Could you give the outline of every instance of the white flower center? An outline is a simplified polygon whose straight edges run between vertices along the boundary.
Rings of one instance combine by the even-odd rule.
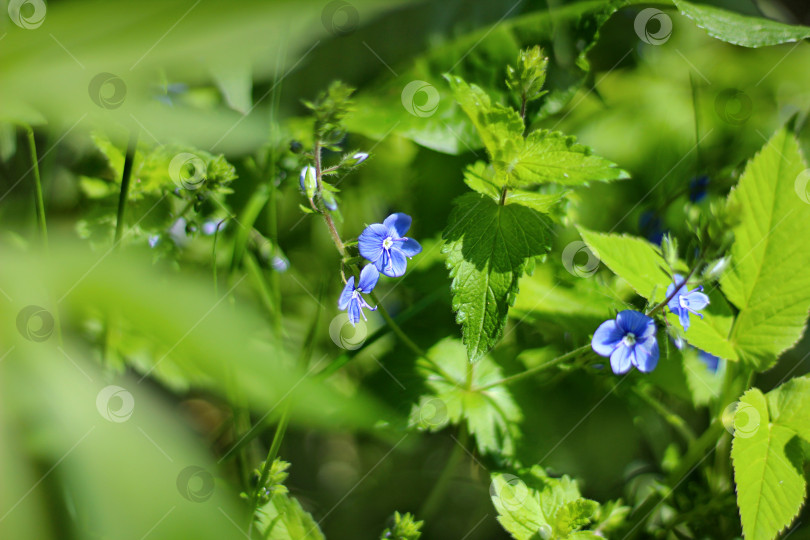
[[[636,337],[634,333],[630,332],[624,335],[623,342],[626,346],[631,346],[635,344],[636,342]]]
[[[393,244],[393,239],[390,237],[388,237],[384,239],[383,244],[383,248],[385,249],[389,249],[391,248]]]

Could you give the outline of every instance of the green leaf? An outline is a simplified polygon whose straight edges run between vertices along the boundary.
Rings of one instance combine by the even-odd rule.
[[[710,304],[702,313],[703,317],[690,316],[690,329],[683,334],[683,338],[691,345],[721,358],[737,361],[740,357],[733,345],[728,339],[734,322],[734,317],[727,302],[719,292],[715,290],[709,292]],[[666,317],[670,324],[679,329],[681,328],[680,323],[677,316],[668,311]]]
[[[793,430],[806,441],[810,443],[810,377],[806,376],[792,379],[767,394],[769,409],[772,421]]]
[[[608,160],[592,154],[591,148],[576,143],[575,137],[545,130],[532,132],[527,138],[509,138],[502,141],[503,148],[493,160],[496,171],[507,185],[516,187],[547,183],[553,183],[565,185],[585,185],[590,181],[609,181],[629,178],[629,174]]]
[[[801,241],[810,229],[810,206],[801,199],[794,189],[797,178],[807,167],[802,158],[795,138],[787,128],[781,128],[748,164],[738,184],[730,195],[730,200],[740,208],[741,222],[734,230],[735,240],[731,250],[732,268],[724,274],[720,284],[726,297],[740,310],[731,337],[743,360],[761,370],[769,368],[782,352],[792,347],[803,334],[810,305],[810,252]]]
[[[501,188],[494,183],[494,169],[483,161],[479,161],[467,166],[464,173],[464,180],[468,187],[477,192],[492,198],[494,200],[499,200],[501,192]]]
[[[542,193],[517,189],[511,189],[507,193],[505,204],[519,204],[536,211],[546,214],[550,214],[565,197],[566,192],[550,193]]]
[[[423,521],[416,521],[413,515],[409,513],[401,514],[397,511],[393,516],[394,520],[393,526],[384,530],[380,537],[380,540],[418,540],[421,536],[420,530],[423,525]]]
[[[759,47],[797,41],[810,37],[810,28],[805,26],[787,24],[763,18],[744,15],[709,5],[697,4],[683,0],[673,0],[676,6],[682,14],[691,19],[700,27],[706,30],[713,37],[737,45],[748,47]]]
[[[598,233],[579,228],[580,235],[591,250],[610,270],[623,279],[641,296],[648,299],[652,302],[659,302],[665,299],[666,288],[672,282],[663,268],[664,260],[659,248],[646,240],[641,238],[625,235]]]
[[[559,478],[550,478],[540,466],[535,466],[530,469],[524,470],[517,476],[500,472],[492,474],[491,498],[498,513],[497,521],[517,540],[537,540],[541,538],[599,538],[591,534],[589,537],[587,531],[575,532],[588,524],[599,509],[599,503],[582,498],[575,481],[566,476]]]
[[[419,403],[413,407],[409,419],[410,426],[430,431],[438,431],[450,424],[458,424],[466,420],[469,432],[475,437],[480,453],[502,456],[510,456],[514,453],[516,440],[520,435],[516,424],[522,420],[521,412],[507,389],[502,386],[495,386],[484,391],[475,390],[497,382],[503,378],[500,368],[489,356],[484,356],[474,365],[469,364],[464,346],[457,339],[446,338],[432,347],[426,354],[443,369],[440,374],[431,367],[419,367],[431,394],[421,397]],[[472,370],[471,386],[467,386],[468,369]]]
[[[765,396],[757,389],[751,389],[744,394],[735,414],[735,432],[731,453],[737,487],[737,500],[740,511],[744,535],[747,540],[771,540],[784,528],[789,525],[800,509],[805,496],[805,482],[801,467],[801,455],[793,451],[793,446],[787,444],[797,435],[793,430],[777,422],[771,421]]]
[[[304,510],[296,499],[285,493],[280,493],[273,496],[269,502],[258,511],[259,517],[259,529],[264,538],[271,540],[323,540],[326,538],[321,531],[318,524],[309,513]]]
[[[453,279],[451,287],[457,322],[462,325],[464,339],[470,361],[475,361],[492,348],[502,336],[509,307],[513,303],[518,290],[518,281],[529,259],[547,252],[550,246],[548,237],[549,221],[546,216],[520,205],[498,205],[491,198],[471,193],[457,198],[444,235],[446,242],[442,252],[448,254],[447,266]]]

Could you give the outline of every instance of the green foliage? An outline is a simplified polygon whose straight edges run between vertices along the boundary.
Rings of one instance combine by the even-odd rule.
[[[788,383],[765,395],[755,388],[748,391],[742,397],[735,413],[734,422],[735,431],[731,455],[734,467],[738,503],[745,537],[754,540],[771,540],[795,518],[806,496],[805,481],[802,468],[803,456],[797,437],[810,442],[806,412],[810,406],[810,379],[805,377]]]
[[[507,458],[514,454],[516,441],[520,435],[517,426],[523,415],[506,387],[498,385],[486,388],[502,380],[501,368],[488,356],[482,356],[474,365],[468,362],[464,346],[456,339],[446,338],[432,347],[426,354],[442,369],[439,373],[433,366],[421,367],[420,370],[431,393],[420,398],[419,403],[412,408],[409,419],[409,425],[429,431],[439,431],[449,424],[456,425],[465,423],[469,433],[474,436],[480,453]]]
[[[802,40],[810,37],[810,27],[786,24],[760,17],[747,16],[710,5],[692,3],[686,0],[673,0],[676,6],[682,14],[693,20],[696,25],[706,30],[713,37],[737,45],[748,47],[761,47]]]
[[[339,150],[335,145],[346,135],[343,126],[343,121],[351,110],[350,96],[355,92],[353,88],[339,81],[334,81],[327,90],[319,94],[314,101],[303,100],[304,105],[311,110],[315,120],[314,129],[315,137],[328,149]]]
[[[420,530],[424,521],[416,521],[413,515],[409,513],[401,514],[396,511],[393,517],[394,523],[392,527],[386,528],[380,536],[380,540],[418,540],[421,536]]]
[[[594,521],[600,514],[600,506],[597,502],[583,498],[580,494],[575,481],[566,476],[559,478],[550,478],[540,466],[535,465],[530,469],[524,470],[517,476],[505,473],[492,473],[491,498],[498,513],[498,521],[516,540],[561,539],[594,539],[602,537],[589,531],[579,531]],[[617,522],[618,513],[611,518]]]
[[[444,234],[447,243],[443,248],[453,281],[451,287],[457,322],[462,325],[463,335],[470,361],[476,361],[493,347],[501,337],[506,321],[508,310],[518,291],[518,280],[524,272],[529,259],[544,254],[549,248],[548,232],[550,227],[548,218],[535,210],[519,205],[499,205],[490,198],[471,193],[457,199]]]
[[[543,52],[539,46],[521,50],[518,54],[516,67],[507,66],[507,76],[506,83],[510,90],[514,91],[520,102],[529,102],[540,98],[545,92],[541,91],[545,82],[548,63],[548,58],[544,56]]]
[[[722,290],[739,312],[730,338],[743,360],[760,370],[769,369],[782,352],[792,347],[803,333],[810,307],[810,275],[806,270],[810,264],[810,253],[798,239],[803,237],[810,228],[810,205],[803,201],[795,189],[797,179],[807,167],[800,153],[794,136],[787,127],[776,132],[767,144],[747,165],[738,185],[730,194],[730,200],[739,206],[742,221],[734,231],[736,239],[731,249],[732,267],[721,280]]]

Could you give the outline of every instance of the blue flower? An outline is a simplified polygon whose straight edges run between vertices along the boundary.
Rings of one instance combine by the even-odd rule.
[[[699,350],[698,356],[700,360],[704,362],[708,369],[712,373],[717,373],[720,361],[720,358],[712,354],[702,350]]]
[[[699,202],[705,198],[707,194],[707,188],[710,180],[707,175],[701,175],[691,180],[689,187],[689,200],[696,203]]]
[[[353,325],[359,322],[361,315],[365,321],[366,319],[364,312],[363,314],[362,307],[374,311],[378,308],[369,306],[360,293],[369,294],[376,285],[379,278],[379,271],[372,265],[367,265],[361,270],[358,286],[354,286],[355,277],[351,276],[347,282],[338,300],[338,308],[341,310],[347,310],[349,319]]]
[[[360,235],[358,239],[360,254],[374,265],[380,273],[390,277],[399,277],[405,274],[408,259],[421,252],[422,248],[418,242],[405,236],[411,224],[411,217],[403,213],[394,213],[386,218],[382,224],[377,223],[368,226]]]
[[[591,345],[594,351],[601,356],[610,357],[611,368],[615,374],[623,374],[627,372],[634,366],[640,371],[646,373],[655,369],[659,358],[659,348],[656,338],[656,327],[653,319],[637,311],[631,310],[623,310],[617,314],[616,320],[607,320],[599,326],[593,336]]]
[[[684,281],[684,277],[679,274],[675,274],[674,279],[674,283],[669,285],[666,292],[666,297],[670,297],[676,289],[676,287],[681,287],[678,291],[670,300],[667,305],[671,312],[678,316],[684,331],[688,330],[690,322],[689,315],[691,313],[702,318],[702,314],[697,311],[706,307],[709,303],[709,298],[706,294],[702,293],[703,287],[700,286],[690,292]]]

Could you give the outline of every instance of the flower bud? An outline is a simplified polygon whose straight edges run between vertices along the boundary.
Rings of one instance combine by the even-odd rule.
[[[364,152],[358,152],[351,156],[346,162],[350,166],[356,166],[360,164],[366,160],[369,156],[369,154]]]
[[[306,166],[300,171],[299,182],[302,191],[311,199],[315,194],[317,187],[316,171],[314,167],[310,166]]]

